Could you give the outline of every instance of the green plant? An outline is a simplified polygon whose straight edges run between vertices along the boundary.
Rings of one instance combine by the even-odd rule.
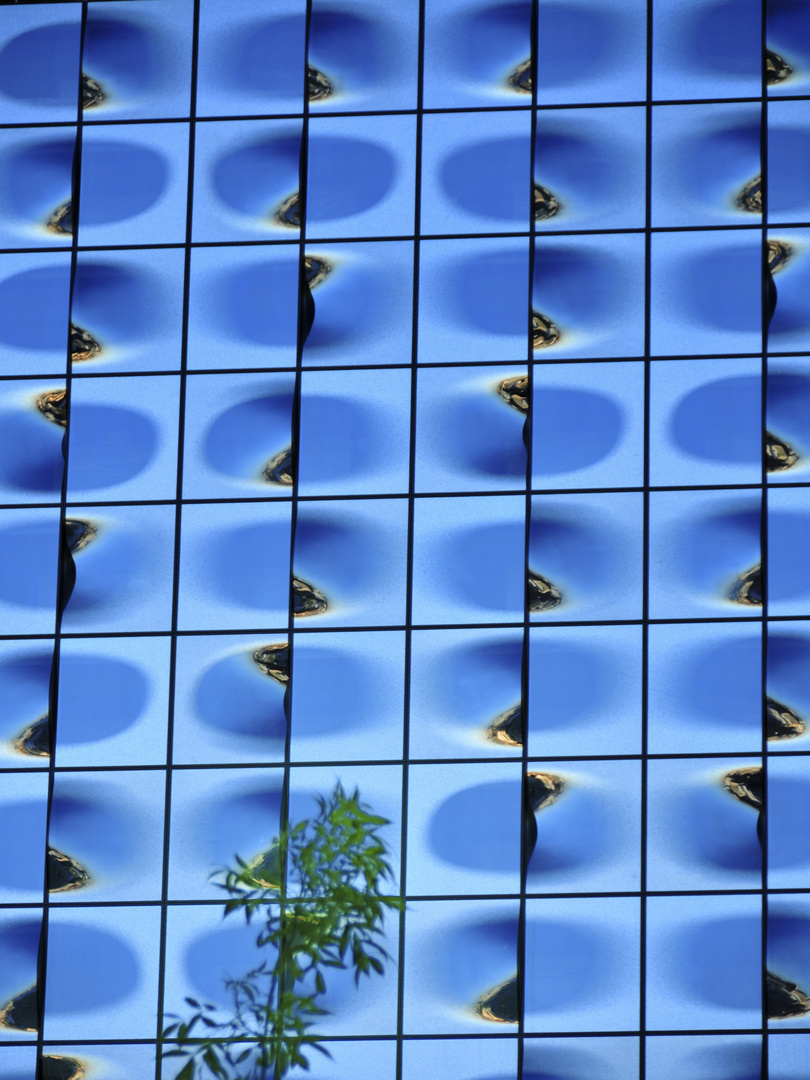
[[[382,884],[393,880],[386,844],[379,831],[389,821],[373,814],[360,800],[358,790],[349,798],[339,783],[327,799],[318,798],[318,815],[286,828],[263,855],[249,863],[236,856],[236,867],[226,867],[212,876],[216,884],[228,894],[223,915],[242,914],[247,924],[260,923],[256,944],[261,962],[241,978],[225,980],[233,1003],[232,1015],[223,1021],[219,1008],[186,998],[194,1012],[186,1021],[178,1017],[163,1030],[163,1039],[174,1044],[162,1057],[186,1059],[175,1080],[197,1080],[210,1075],[220,1080],[281,1078],[292,1064],[309,1068],[303,1052],[307,1046],[329,1056],[313,1029],[316,1018],[327,1012],[317,1002],[326,991],[328,969],[353,969],[356,984],[362,975],[384,974],[384,963],[391,959],[382,944],[386,909],[401,910],[401,899],[381,893]]]

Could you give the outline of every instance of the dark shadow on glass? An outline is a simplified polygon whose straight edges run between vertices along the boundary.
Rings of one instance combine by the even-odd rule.
[[[61,490],[64,462],[61,451],[62,433],[60,429],[65,424],[65,390],[59,390],[40,395],[35,401],[36,409],[0,413],[0,474],[7,485],[17,490],[56,494]],[[55,427],[42,422],[49,419]]]
[[[30,221],[45,221],[60,208],[66,204],[69,212],[72,183],[75,144],[73,140],[64,138],[55,138],[50,140],[30,143],[9,154],[3,177],[4,198],[13,212]],[[78,69],[71,78],[74,101]]]
[[[0,51],[0,92],[13,100],[44,106],[75,106],[80,49],[81,27],[80,19],[69,22],[57,22],[29,30],[11,38]]]
[[[133,96],[159,87],[161,79],[158,64],[158,46],[154,32],[149,28],[136,22],[101,17],[90,8],[88,12],[83,51],[83,63],[86,69],[103,82],[107,79],[122,95]]]
[[[87,226],[108,224],[130,219],[146,211],[156,204],[166,189],[169,178],[169,167],[163,155],[154,149],[135,143],[85,138],[82,148],[81,177],[81,224]]]
[[[480,783],[455,793],[443,801],[434,812],[429,831],[431,849],[449,865],[492,873],[509,873],[520,865],[520,786],[517,782],[495,781],[487,783]]]
[[[760,463],[762,394],[760,378],[752,376],[734,376],[707,383],[692,390],[679,401],[672,415],[670,426],[672,438],[677,446],[691,455],[709,461],[756,465]]]
[[[761,70],[762,57],[761,30],[761,12],[757,0],[723,0],[711,4],[699,5],[686,21],[676,46],[683,60],[695,73],[744,77]]]
[[[283,740],[286,732],[283,685],[286,681],[287,643],[276,646],[271,645],[252,653],[238,653],[219,660],[203,672],[195,689],[194,700],[196,713],[206,725],[230,734],[250,736],[273,740]],[[272,676],[272,681],[262,678],[262,674]]]
[[[17,348],[57,351],[64,357],[66,327],[69,314],[70,278],[68,265],[57,265],[22,271],[0,281],[0,303],[4,315],[0,322],[0,343]]]
[[[276,458],[290,451],[277,452],[270,461],[270,454],[278,447],[289,443],[292,421],[293,395],[288,392],[253,398],[235,405],[216,416],[207,431],[204,443],[204,453],[208,463],[219,472],[232,477],[248,479],[271,479],[266,473]],[[285,483],[280,477],[275,482]]]
[[[624,427],[622,411],[610,397],[587,390],[550,387],[540,387],[535,390],[534,424],[532,434],[533,472],[542,475],[555,475],[588,467],[607,457],[617,446]]]

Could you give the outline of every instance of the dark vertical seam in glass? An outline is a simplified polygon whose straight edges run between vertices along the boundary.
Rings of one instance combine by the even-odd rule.
[[[420,283],[421,178],[422,152],[425,0],[419,0],[418,46],[416,86],[414,218],[412,294],[412,348],[410,378],[408,509],[406,551],[406,593],[405,600],[403,725],[401,795],[401,846],[399,880],[399,894],[406,896],[409,787],[409,729],[411,696],[412,628],[416,442],[417,418],[418,343]],[[403,907],[399,914],[396,1031],[396,1080],[402,1080],[405,983],[406,913]]]
[[[767,396],[769,300],[773,284],[768,268],[768,101],[766,53],[767,41],[767,0],[761,0],[760,92],[761,96],[760,138],[762,214],[761,233],[761,429],[760,437],[761,456],[761,519],[760,523],[762,607],[761,640],[762,719],[761,748],[762,788],[764,796],[759,818],[759,836],[761,847],[761,1014],[761,1068],[762,1080],[768,1080],[769,1068],[767,972],[768,922],[768,757],[766,691],[767,685],[768,624],[769,589],[768,582],[768,483],[765,444]]]
[[[157,992],[155,1080],[161,1080],[163,1012],[164,1008],[166,948],[167,937],[169,866],[171,828],[173,744],[178,629],[179,585],[181,548],[185,405],[187,381],[189,316],[196,131],[195,126],[200,0],[193,0],[193,17],[191,51],[191,73],[188,133],[189,137],[187,191],[187,212],[184,263],[184,283],[179,381],[177,465],[172,607],[171,619],[165,777],[163,861],[162,870],[158,981]]]
[[[533,472],[532,433],[535,415],[533,392],[534,378],[534,357],[532,316],[536,229],[534,206],[534,187],[537,127],[539,0],[532,0],[530,19],[530,55],[531,93],[530,134],[530,167],[528,181],[528,216],[529,220],[527,309],[526,316],[527,394],[527,415],[524,424],[524,443],[526,450],[526,488],[524,502],[523,625],[521,677],[521,712],[523,731],[521,750],[520,847],[518,927],[517,940],[517,1010],[518,1016],[516,1078],[522,1080],[524,1070],[526,975],[527,962],[526,949],[527,870],[532,851],[529,847],[529,836],[537,834],[532,830],[534,814],[529,796],[528,779],[530,667],[530,638],[531,630],[529,588],[529,570]]]
[[[64,461],[59,505],[57,578],[54,645],[48,701],[49,758],[44,862],[43,905],[37,964],[36,992],[38,1019],[36,1050],[36,1080],[42,1080],[42,1064],[46,1012],[47,966],[50,903],[49,890],[49,838],[55,785],[56,765],[58,697],[61,651],[62,615],[76,579],[72,576],[68,585],[68,567],[75,569],[66,538],[66,523],[69,457],[70,413],[72,382],[72,350],[70,329],[78,254],[82,144],[82,104],[81,81],[87,17],[87,0],[82,0],[79,59],[76,85],[77,97],[76,135],[71,180],[71,206],[72,226],[65,384],[66,423],[62,443]]]
[[[653,22],[654,0],[647,0],[646,50],[645,160],[644,375],[643,465],[642,576],[641,676],[640,697],[640,762],[639,939],[639,1074],[642,1079],[646,1076],[646,1029],[647,1023],[646,1002],[647,934],[647,803],[648,781],[648,700],[649,678],[649,562],[650,480],[651,341],[652,213],[653,91]]]
[[[292,482],[290,514],[287,633],[289,676],[284,698],[284,707],[286,720],[279,827],[282,831],[289,823],[291,741],[295,675],[294,671],[295,601],[292,587],[297,523],[300,467],[300,417],[303,370],[303,352],[314,312],[314,306],[305,271],[306,224],[308,168],[309,97],[308,92],[308,54],[313,0],[305,0],[304,63],[301,75],[303,100],[299,168],[298,204],[299,209],[298,268],[296,358],[290,438],[291,442]],[[281,886],[280,890],[282,930],[284,925],[283,902],[285,896],[288,867],[285,852],[281,869]],[[274,1060],[274,1079],[279,1080],[281,1073],[277,1051]],[[282,1034],[285,1027],[285,1019],[282,1013],[277,1026]],[[277,992],[280,999],[284,988],[281,984]]]

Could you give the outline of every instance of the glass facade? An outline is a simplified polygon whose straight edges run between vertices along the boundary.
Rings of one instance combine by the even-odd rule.
[[[384,817],[405,910],[388,918],[389,967],[383,979],[331,981],[312,1076],[385,1080],[683,1080],[805,1080],[810,1066],[810,846],[804,835],[810,705],[810,502],[810,255],[810,0],[272,0],[95,0],[0,7],[0,1012],[0,1080],[175,1078],[177,1062],[159,1059],[162,1027],[188,996],[227,1006],[223,981],[252,965],[255,932],[223,917],[212,870],[265,851],[284,821],[307,818],[338,779]]]

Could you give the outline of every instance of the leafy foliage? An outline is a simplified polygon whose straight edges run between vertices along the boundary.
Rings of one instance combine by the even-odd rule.
[[[318,798],[319,814],[284,830],[264,855],[248,863],[236,856],[236,867],[226,867],[212,876],[217,886],[228,894],[223,915],[241,915],[248,925],[258,925],[256,943],[259,963],[242,977],[225,981],[233,1003],[232,1015],[223,1021],[218,1007],[186,998],[194,1013],[185,1021],[176,1016],[163,1032],[163,1039],[174,1044],[162,1057],[185,1059],[175,1080],[200,1080],[208,1076],[224,1080],[263,1080],[282,1077],[292,1065],[309,1068],[304,1051],[311,1048],[329,1056],[312,1027],[325,1011],[317,1002],[327,990],[327,978],[334,969],[353,969],[356,983],[373,972],[382,975],[390,957],[383,946],[385,911],[403,907],[400,898],[383,894],[380,887],[393,880],[386,842],[378,835],[388,820],[370,813],[356,792],[349,798],[339,783],[328,799]]]

